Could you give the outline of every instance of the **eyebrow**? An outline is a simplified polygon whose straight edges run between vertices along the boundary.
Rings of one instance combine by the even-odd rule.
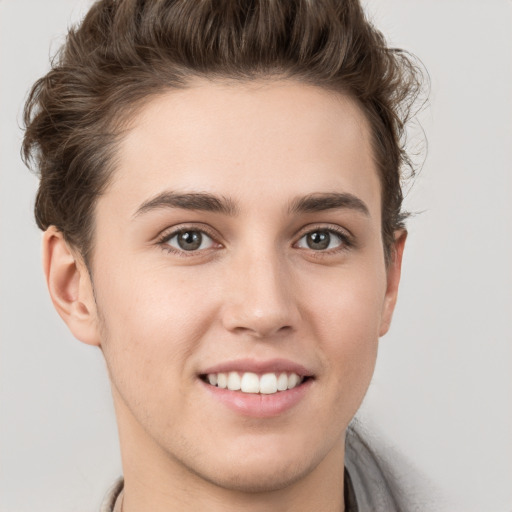
[[[354,195],[349,193],[316,193],[295,199],[291,204],[289,209],[290,213],[311,213],[335,209],[346,209],[355,210],[362,213],[366,216],[370,217],[370,213],[368,207],[361,199]]]
[[[238,207],[232,199],[207,193],[178,193],[171,191],[166,191],[144,202],[133,215],[134,218],[150,211],[167,208],[176,208],[220,213],[225,215],[234,216],[238,214]],[[358,211],[370,217],[369,210],[365,203],[355,195],[348,193],[313,193],[293,200],[288,209],[289,213],[311,213],[335,209],[349,209]]]
[[[138,208],[133,217],[135,217],[153,210],[168,208],[177,208],[213,212],[233,216],[237,214],[238,210],[235,204],[231,199],[217,196],[207,193],[178,193],[170,191],[166,191],[145,202]]]

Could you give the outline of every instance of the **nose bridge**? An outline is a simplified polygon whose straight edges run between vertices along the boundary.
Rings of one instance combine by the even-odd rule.
[[[266,248],[244,250],[235,256],[227,284],[228,288],[227,299],[224,305],[223,321],[226,329],[246,332],[256,337],[267,337],[286,329],[293,329],[298,317],[298,313],[292,288],[293,284],[285,258],[276,247],[271,247],[270,243]]]

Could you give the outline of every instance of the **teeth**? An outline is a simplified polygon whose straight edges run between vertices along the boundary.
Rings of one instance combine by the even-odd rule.
[[[250,372],[240,373],[234,371],[227,373],[208,374],[206,377],[209,383],[220,388],[255,394],[259,393],[264,394],[273,394],[279,391],[284,391],[292,389],[302,383],[303,378],[294,373],[287,374],[283,372],[279,374],[271,373],[267,373],[260,376],[255,373]]]
[[[300,379],[298,375],[294,373],[293,373],[289,376],[288,381],[287,389],[291,389],[297,386],[300,381]]]
[[[277,376],[273,373],[263,374],[260,380],[260,393],[265,394],[272,394],[277,392]]]
[[[288,377],[286,373],[281,373],[278,378],[277,381],[277,390],[282,391],[287,390],[288,388]]]
[[[239,374],[236,372],[230,372],[228,375],[227,384],[227,388],[230,390],[235,391],[240,390],[241,386],[241,380]]]
[[[221,373],[217,374],[217,386],[220,388],[226,388],[227,386],[227,375],[224,373]]]
[[[259,386],[260,388],[259,377],[254,373],[247,372],[243,374],[241,381],[241,391],[245,393],[259,393]]]

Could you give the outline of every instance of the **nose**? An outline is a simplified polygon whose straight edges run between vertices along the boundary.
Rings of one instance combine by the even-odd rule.
[[[261,254],[238,258],[231,267],[228,278],[225,282],[226,291],[222,314],[222,321],[225,328],[231,332],[242,333],[259,339],[268,338],[295,330],[300,317],[290,271],[278,254]]]

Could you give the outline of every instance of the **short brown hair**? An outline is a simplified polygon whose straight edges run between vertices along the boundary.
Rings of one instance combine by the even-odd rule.
[[[26,129],[22,152],[27,165],[33,160],[41,179],[35,206],[36,223],[43,230],[54,224],[69,242],[79,250],[87,264],[93,245],[95,200],[105,190],[115,166],[115,149],[123,128],[136,108],[149,98],[167,89],[187,87],[192,78],[248,80],[263,78],[291,79],[347,94],[358,102],[371,125],[374,156],[380,175],[382,190],[382,234],[386,257],[390,254],[395,231],[403,226],[401,175],[404,166],[412,167],[404,146],[404,132],[414,99],[421,87],[420,73],[413,58],[401,50],[388,47],[382,35],[366,18],[358,0],[150,0],[100,0],[92,6],[82,23],[69,31],[66,42],[53,62],[51,70],[34,84],[26,103],[24,117]]]

